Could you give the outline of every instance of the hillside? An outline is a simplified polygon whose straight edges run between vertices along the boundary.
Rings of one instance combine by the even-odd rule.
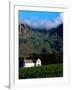
[[[49,54],[54,52],[57,53],[61,51],[62,51],[63,47],[62,49],[63,45],[63,24],[60,25],[56,28],[54,28],[50,30],[41,29],[43,30],[33,28],[29,26],[26,24],[19,24],[19,54],[20,56],[24,56],[34,53],[40,54],[49,53]]]

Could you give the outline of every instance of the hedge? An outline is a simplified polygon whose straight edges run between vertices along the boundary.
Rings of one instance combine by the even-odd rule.
[[[45,65],[37,67],[21,68],[19,68],[19,79],[23,79],[34,78],[43,78],[56,77],[62,77],[63,75],[63,64],[53,64],[51,65]]]

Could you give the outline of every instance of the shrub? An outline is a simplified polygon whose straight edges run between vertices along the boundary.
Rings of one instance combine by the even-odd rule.
[[[54,64],[50,65],[44,65],[40,67],[33,67],[29,68],[31,67],[27,68],[20,68],[19,71],[19,79],[23,79],[32,78],[42,78],[55,77],[62,77],[63,75],[63,65],[61,64]]]

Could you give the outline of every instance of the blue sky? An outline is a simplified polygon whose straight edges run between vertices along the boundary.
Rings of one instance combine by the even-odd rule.
[[[51,24],[53,28],[54,26],[53,22],[54,23],[57,25],[58,22],[58,24],[61,23],[61,17],[59,16],[62,16],[60,12],[51,12],[37,11],[31,11],[19,10],[19,13],[18,16],[19,14],[18,18],[19,16],[19,21],[22,21],[27,22],[25,23],[32,25],[30,26],[38,27],[36,26],[41,27],[39,26],[43,27],[42,26],[47,28],[51,27]],[[49,24],[50,24],[50,25],[49,26]]]
[[[34,16],[35,18],[34,19],[38,18],[38,20],[44,20],[42,19],[52,20],[59,16],[61,14],[58,12],[43,12],[39,11],[41,12],[37,11],[29,11],[19,10],[19,18],[20,20],[29,19],[31,20]]]

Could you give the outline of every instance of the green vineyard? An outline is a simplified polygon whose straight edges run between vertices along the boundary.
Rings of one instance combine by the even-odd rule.
[[[19,79],[23,79],[36,78],[44,78],[57,77],[63,77],[63,64],[50,64],[48,65],[44,65],[40,67],[35,67],[23,68],[19,68]]]

